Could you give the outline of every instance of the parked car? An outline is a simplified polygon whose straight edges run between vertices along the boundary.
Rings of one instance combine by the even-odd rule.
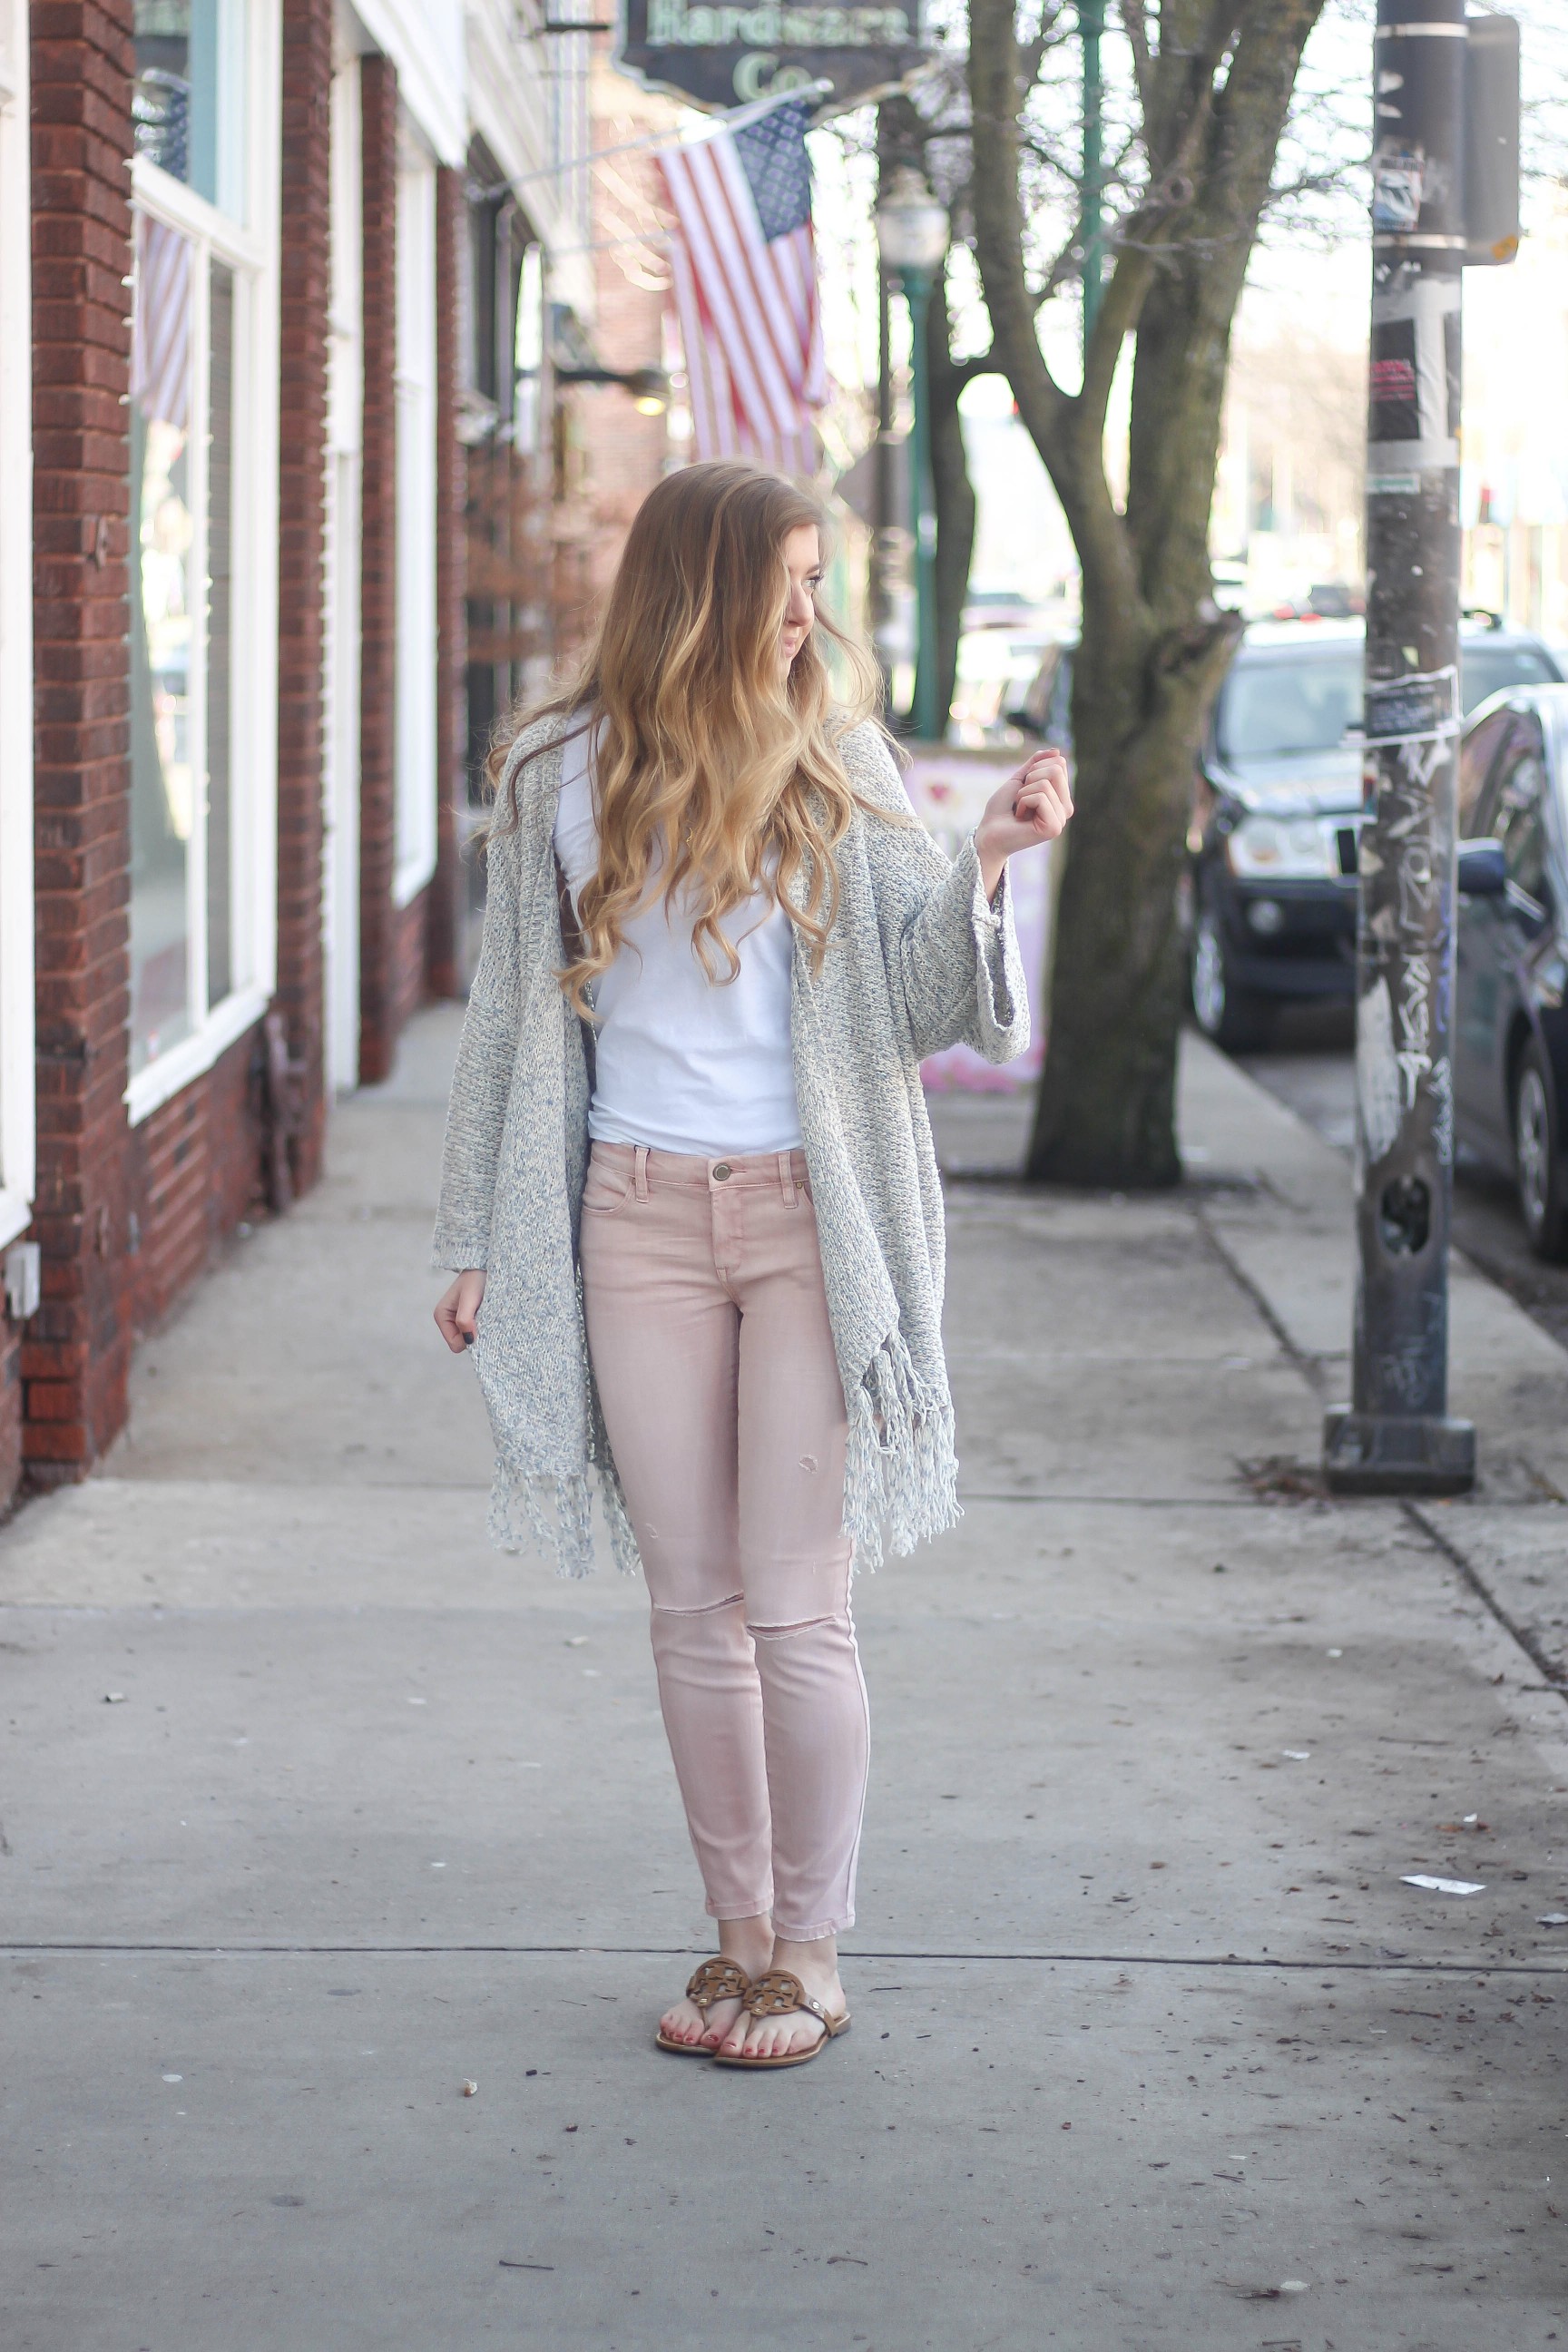
[[[1352,1001],[1354,988],[1357,843],[1362,816],[1363,623],[1326,620],[1313,624],[1260,625],[1248,629],[1215,703],[1201,757],[1192,833],[1191,979],[1194,1011],[1200,1026],[1224,1046],[1239,1050],[1265,1043],[1278,1007],[1288,1001]],[[1559,681],[1563,673],[1542,639],[1473,618],[1461,630],[1460,705],[1467,712],[1503,688]]]
[[[1456,1132],[1481,1159],[1514,1176],[1528,1241],[1542,1258],[1568,1258],[1568,686],[1546,686],[1495,696],[1478,709],[1462,740],[1460,759],[1460,895],[1457,949],[1458,976],[1453,1048]]]
[[[1282,1003],[1353,1000],[1358,837],[1362,818],[1363,622],[1357,618],[1250,625],[1217,698],[1199,758],[1189,844],[1191,986],[1195,1018],[1209,1036],[1233,1051],[1263,1045]],[[1565,668],[1544,639],[1472,614],[1461,631],[1461,706],[1468,713],[1504,688],[1561,683]],[[1005,709],[1011,726],[1071,751],[1070,709],[1074,645],[1048,646],[1026,692]]]
[[[1018,630],[1039,629],[1043,612],[1037,601],[1012,589],[970,589],[963,609],[962,626],[964,631],[998,627]]]
[[[966,748],[977,749],[1014,741],[1005,713],[1017,700],[1036,674],[1050,640],[1047,631],[1037,624],[1026,628],[989,625],[965,629],[959,638],[953,696],[950,714],[950,740]]]

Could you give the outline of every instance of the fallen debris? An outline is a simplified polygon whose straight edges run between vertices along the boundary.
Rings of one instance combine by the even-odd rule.
[[[1402,1874],[1402,1882],[1421,1889],[1459,1896],[1468,1896],[1485,1891],[1484,1884],[1466,1882],[1421,1874]]]

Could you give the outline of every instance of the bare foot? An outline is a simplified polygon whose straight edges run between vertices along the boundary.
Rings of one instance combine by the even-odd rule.
[[[748,2060],[782,2055],[809,2047],[824,2039],[826,2028],[812,2011],[802,2009],[776,2017],[752,2018],[741,2013],[718,2045],[725,2055],[742,2055]],[[845,2011],[847,2001],[837,1970],[836,1937],[831,1936],[811,1943],[793,1943],[782,1938],[775,1942],[768,1966],[795,1975],[805,1990],[835,2019]]]
[[[667,2040],[679,2042],[694,2047],[717,2048],[731,2030],[742,2012],[738,1998],[711,2002],[705,2012],[684,1996],[661,2015],[658,2031]],[[769,1919],[764,1915],[747,1920],[720,1923],[719,1956],[734,1961],[748,1979],[753,1979],[769,1966],[773,1947]]]

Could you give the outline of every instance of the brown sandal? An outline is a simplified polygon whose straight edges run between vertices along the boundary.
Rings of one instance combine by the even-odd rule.
[[[685,1997],[696,2006],[706,2020],[708,2010],[721,2000],[748,1998],[752,1983],[736,1963],[723,1957],[705,1960],[693,1973],[687,1986]],[[701,2041],[687,2042],[669,2038],[661,2030],[656,2036],[656,2046],[673,2053],[711,2058],[714,2052]]]
[[[792,1972],[779,1969],[767,1971],[749,1987],[741,2004],[745,2014],[758,2018],[779,2016],[804,2010],[818,2019],[825,2029],[820,2038],[805,2048],[758,2058],[719,2052],[713,2053],[714,2063],[757,2071],[794,2066],[815,2060],[826,2042],[847,2031],[851,2021],[847,2009],[836,2018],[812,1996]]]

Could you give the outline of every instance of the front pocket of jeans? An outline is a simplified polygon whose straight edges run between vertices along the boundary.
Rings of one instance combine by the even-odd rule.
[[[598,1161],[591,1161],[585,1181],[583,1204],[584,1212],[605,1216],[615,1214],[625,1206],[632,1195],[633,1186],[631,1173],[617,1171]]]

